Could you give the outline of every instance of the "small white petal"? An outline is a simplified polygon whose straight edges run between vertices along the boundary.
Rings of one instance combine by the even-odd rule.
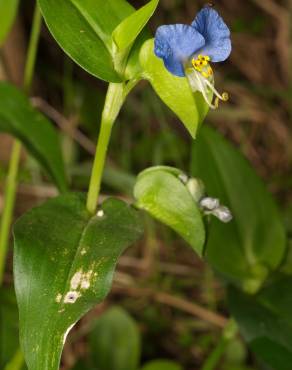
[[[220,204],[219,199],[210,197],[206,197],[202,199],[201,198],[200,205],[201,207],[208,210],[212,211],[219,207]]]
[[[212,214],[216,217],[221,221],[225,223],[227,223],[231,221],[233,217],[229,208],[228,208],[224,206],[221,206],[212,211]]]
[[[187,188],[195,201],[198,202],[202,197],[204,195],[205,189],[204,182],[203,184],[202,180],[196,178],[192,178],[190,179],[189,179],[186,185]]]
[[[188,176],[185,174],[183,173],[178,176],[178,177],[180,181],[184,184],[187,184],[188,180]]]

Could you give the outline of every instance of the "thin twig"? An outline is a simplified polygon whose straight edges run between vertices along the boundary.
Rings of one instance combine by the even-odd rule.
[[[252,0],[255,4],[275,19],[277,23],[277,36],[275,42],[278,54],[283,76],[285,81],[287,81],[287,75],[288,77],[290,72],[289,67],[289,37],[290,39],[289,30],[289,11],[282,6],[278,4],[272,0],[264,0],[266,1],[258,0]]]
[[[158,302],[180,310],[186,312],[199,318],[211,324],[219,327],[224,328],[228,321],[226,318],[218,314],[208,310],[203,307],[179,297],[174,296],[170,294],[162,292],[157,292],[153,290],[145,288],[141,288],[130,285],[126,285],[123,279],[123,282],[116,282],[113,287],[113,292],[126,292],[126,294],[133,296],[141,296],[150,298]]]
[[[94,155],[95,153],[95,144],[86,136],[82,132],[71,125],[68,119],[67,119],[59,112],[53,107],[40,97],[34,97],[30,99],[33,105],[33,106],[37,108],[55,122],[60,128],[63,131],[83,147],[89,154]]]
[[[158,265],[157,266],[160,271],[166,273],[183,276],[194,276],[195,274],[195,270],[193,267],[184,265],[183,264],[179,264],[164,262],[159,261]],[[149,268],[149,264],[146,260],[146,264],[144,260],[144,259],[137,258],[129,256],[123,256],[119,258],[119,263],[118,263],[120,267],[131,268],[137,270],[144,270]]]

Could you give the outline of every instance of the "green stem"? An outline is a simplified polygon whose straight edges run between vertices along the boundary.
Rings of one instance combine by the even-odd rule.
[[[100,191],[102,175],[103,173],[107,150],[113,125],[119,113],[125,98],[125,85],[121,83],[116,84],[111,82],[109,85],[104,108],[102,114],[100,131],[93,166],[89,187],[87,201],[87,208],[90,213],[94,214],[96,210]]]
[[[2,213],[0,229],[0,285],[2,284],[9,239],[9,233],[12,221],[17,185],[17,178],[21,152],[21,143],[16,139],[13,144],[7,177],[5,186],[4,203],[3,213]],[[23,89],[28,95],[30,90],[35,66],[38,42],[41,28],[42,17],[37,4],[36,4],[34,13],[29,45],[24,73]]]
[[[225,351],[228,344],[237,334],[238,330],[237,325],[233,319],[231,319],[227,324],[219,341],[216,346],[207,359],[204,364],[201,370],[213,370],[218,368],[218,364],[221,358]]]
[[[15,199],[17,183],[17,176],[21,150],[21,144],[19,141],[15,140],[13,144],[9,166],[9,168],[5,186],[5,194],[4,201],[5,199],[4,207],[1,220],[0,237],[0,285],[1,285],[3,278],[4,273],[6,256],[8,247],[9,234]]]
[[[24,73],[23,88],[27,95],[29,95],[33,79],[33,75],[35,68],[36,58],[41,28],[42,20],[42,16],[39,8],[37,3],[36,3],[34,12],[31,32],[26,60],[26,63]]]
[[[23,366],[24,362],[24,358],[22,353],[20,349],[15,353],[15,354],[11,361],[8,363],[4,369],[5,370],[21,370]]]

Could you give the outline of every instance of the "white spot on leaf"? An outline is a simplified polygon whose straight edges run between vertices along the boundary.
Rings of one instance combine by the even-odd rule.
[[[72,290],[76,290],[79,286],[81,282],[82,278],[82,270],[81,270],[77,272],[76,272],[72,278],[71,281],[71,288]]]
[[[60,303],[62,298],[62,294],[58,293],[55,300],[56,300],[57,303]]]
[[[90,286],[90,279],[91,279],[93,275],[93,271],[91,270],[87,271],[89,272],[84,272],[81,270],[79,270],[79,271],[75,273],[71,280],[71,290],[76,291],[74,290],[83,289],[88,289]]]
[[[75,303],[77,299],[81,296],[80,292],[74,291],[69,291],[66,295],[64,299],[64,303],[69,303],[71,304]]]

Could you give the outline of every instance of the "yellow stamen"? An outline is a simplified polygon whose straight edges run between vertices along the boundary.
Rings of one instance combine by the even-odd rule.
[[[191,61],[192,66],[196,72],[193,72],[194,79],[192,81],[193,86],[194,84],[196,91],[200,91],[203,95],[205,100],[210,107],[210,108],[214,109],[218,108],[220,100],[225,102],[229,100],[229,97],[227,91],[221,94],[215,89],[214,84],[213,75],[213,71],[210,65],[211,58],[207,55],[203,55],[199,54],[196,59],[194,57]],[[207,95],[210,91],[215,95],[214,100]],[[188,72],[190,77],[193,73]],[[191,71],[191,67],[186,70]]]
[[[227,92],[223,92],[222,95],[222,100],[225,102],[229,100],[229,94]]]

